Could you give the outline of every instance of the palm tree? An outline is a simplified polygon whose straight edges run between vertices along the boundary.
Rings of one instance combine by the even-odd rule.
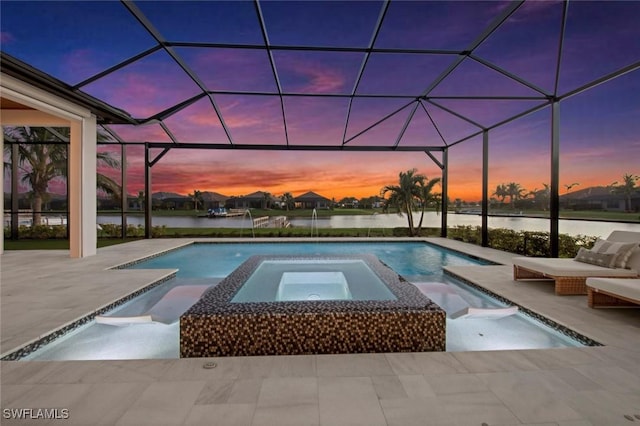
[[[48,201],[49,195],[47,191],[50,181],[57,177],[62,176],[66,174],[66,146],[62,145],[34,144],[21,144],[19,147],[19,166],[23,174],[21,181],[30,185],[31,189],[30,198],[32,199],[33,225],[39,225],[41,221],[42,206],[44,202]]]
[[[48,144],[43,142],[54,140],[69,141],[70,128],[20,127],[7,127],[3,129],[5,139],[26,143],[21,143],[18,150],[19,156],[19,166],[23,174],[20,180],[24,183],[28,183],[31,187],[30,199],[32,199],[33,225],[41,223],[42,204],[47,200],[49,195],[47,191],[50,183],[53,179],[58,177],[66,179],[67,173],[67,146],[63,144]],[[120,186],[110,178],[98,172],[97,179],[97,188],[119,200],[122,192]],[[118,168],[121,164],[108,153],[97,153],[97,162],[113,168]],[[107,137],[98,131],[98,140],[103,140]],[[7,152],[10,145],[5,145]]]
[[[514,208],[514,202],[522,198],[523,194],[525,191],[524,187],[523,189],[520,184],[514,182],[510,182],[507,186],[506,188],[507,190],[507,194],[510,198],[510,204],[511,208]]]
[[[280,198],[281,202],[285,205],[286,210],[289,211],[290,207],[293,208],[294,203],[293,199],[294,199],[293,195],[289,192],[285,192]]]
[[[145,192],[140,190],[137,197],[138,205],[141,211],[144,211],[145,209]]]
[[[113,199],[117,204],[121,204],[123,195],[122,186],[109,177],[101,173],[97,173],[97,188],[105,193]],[[119,160],[111,156],[111,153],[107,152],[97,152],[97,164],[106,166],[112,169],[120,169],[121,165]]]
[[[193,200],[194,204],[194,208],[196,212],[198,211],[198,207],[200,203],[204,203],[201,191],[197,190],[194,190],[193,193],[187,195]]]
[[[419,234],[422,226],[424,214],[426,207],[430,204],[435,202],[437,203],[436,206],[440,205],[437,202],[441,199],[440,194],[434,194],[431,192],[433,188],[436,184],[440,183],[441,179],[439,178],[435,178],[428,180],[425,184],[424,182],[420,183],[420,201],[422,206],[420,220],[418,224],[416,232]],[[425,180],[427,179],[425,176]]]
[[[432,203],[434,204],[436,213],[438,215],[440,214],[442,206],[442,194],[440,193],[434,193],[436,194],[432,194]]]
[[[381,189],[381,196],[384,198],[387,193],[389,193],[389,198],[385,200],[383,210],[386,211],[392,206],[396,208],[399,215],[406,213],[407,217],[410,236],[415,236],[416,234],[412,212],[416,209],[421,199],[422,194],[422,190],[426,176],[417,173],[417,169],[414,168],[405,172],[399,172],[399,185],[388,185]]]
[[[539,190],[536,188],[529,193],[533,198],[535,205],[545,211],[549,209],[550,195],[550,184],[543,183],[543,189]]]
[[[638,190],[635,185],[636,181],[640,180],[640,175],[624,174],[622,183],[620,185],[617,181],[611,184],[611,192],[614,194],[622,194],[625,198],[625,207],[626,211],[631,211],[631,196]]]
[[[268,192],[263,192],[263,201],[262,199],[264,209],[268,209],[270,207],[272,196],[272,194]]]
[[[503,204],[505,199],[508,195],[507,187],[503,184],[501,184],[497,186],[495,192],[491,195],[493,195],[497,196],[500,200],[501,204],[502,202]]]

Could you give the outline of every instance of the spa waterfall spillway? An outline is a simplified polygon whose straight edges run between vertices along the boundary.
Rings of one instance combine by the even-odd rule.
[[[446,346],[446,313],[411,284],[402,280],[398,274],[383,264],[373,255],[258,256],[252,256],[216,286],[208,290],[180,319],[180,357],[360,353],[371,352],[444,351]]]

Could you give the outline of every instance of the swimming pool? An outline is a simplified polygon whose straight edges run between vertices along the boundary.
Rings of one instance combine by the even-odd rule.
[[[176,278],[157,286],[137,299],[126,303],[106,315],[115,317],[140,315],[147,312],[165,298],[172,289],[213,285],[223,280],[252,255],[324,255],[337,254],[352,255],[367,254],[375,256],[407,281],[424,284],[433,291],[430,298],[441,305],[449,316],[465,306],[484,309],[504,308],[507,304],[488,296],[484,292],[463,283],[443,272],[443,266],[481,265],[485,262],[423,242],[373,242],[253,243],[196,243],[128,267],[135,268],[179,268]],[[72,332],[31,354],[25,359],[116,359],[179,358],[179,323],[176,315],[169,315],[164,322],[152,321],[121,327],[93,322]],[[522,313],[501,318],[481,317],[446,318],[446,351],[460,351],[544,348],[583,346],[580,342]]]
[[[294,243],[195,243],[187,246],[130,266],[137,269],[158,268],[179,268],[178,278],[226,277],[251,255],[324,255],[339,254],[348,255],[369,254],[374,255],[402,276],[442,276],[442,266],[453,265],[476,265],[489,263],[480,259],[476,259],[423,242],[329,242]]]
[[[187,357],[366,353],[444,351],[446,347],[446,312],[422,293],[418,288],[402,280],[400,276],[373,255],[362,254],[297,255],[253,255],[214,287],[206,291],[202,297],[180,317],[180,356]]]

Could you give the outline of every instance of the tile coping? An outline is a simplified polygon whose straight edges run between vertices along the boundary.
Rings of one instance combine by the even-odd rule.
[[[456,274],[444,268],[443,272],[468,285],[500,301],[505,304],[518,307],[520,311],[528,317],[542,323],[571,338],[578,341],[586,346],[606,346],[580,333],[538,313],[520,304],[514,302],[475,283]]]
[[[0,355],[0,360],[5,361],[12,361],[19,360],[29,355],[45,345],[90,322],[98,315],[102,315],[142,294],[171,279],[176,277],[177,269],[169,272],[159,279],[143,286],[134,291],[87,314],[60,326],[43,335],[7,352],[7,353]]]

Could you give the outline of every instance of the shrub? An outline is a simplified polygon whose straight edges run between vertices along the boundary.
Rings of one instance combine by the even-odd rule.
[[[550,255],[550,232],[516,231],[508,229],[499,228],[488,230],[488,244],[491,248],[529,256],[537,256],[542,257]],[[559,257],[575,257],[580,247],[591,248],[598,237],[580,235],[576,236],[572,236],[564,234],[559,234]],[[448,229],[448,238],[479,245],[482,239],[481,227],[475,226],[458,226]]]
[[[396,237],[404,237],[409,236],[409,231],[407,227],[394,227],[392,231],[392,235]]]
[[[20,225],[18,229],[18,235],[20,239],[67,239],[67,227],[64,225],[40,225],[32,226]],[[10,229],[5,229],[5,235],[10,239]]]

